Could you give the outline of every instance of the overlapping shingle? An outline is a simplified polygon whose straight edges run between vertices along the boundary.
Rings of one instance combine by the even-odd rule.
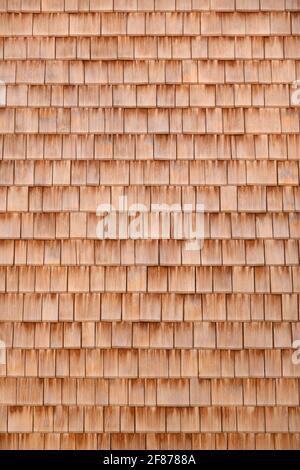
[[[292,99],[299,79],[299,2],[295,0],[86,0],[0,0],[0,78],[6,86],[0,113],[0,339],[6,345],[6,363],[0,365],[0,448],[10,449],[299,449],[299,365],[295,359],[294,341],[300,340],[299,203],[299,108]],[[204,203],[204,243],[201,250],[188,252],[183,237],[176,238],[172,226],[167,239],[97,239],[98,203],[118,205],[119,196],[127,196],[129,204],[141,203],[149,210],[152,203],[190,204],[195,213],[196,203]],[[151,214],[145,215],[145,224],[156,224]]]

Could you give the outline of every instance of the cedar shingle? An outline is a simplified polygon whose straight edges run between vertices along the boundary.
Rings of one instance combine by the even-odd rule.
[[[1,166],[0,242],[1,337],[6,343],[6,364],[1,366],[0,397],[2,418],[0,448],[109,449],[232,449],[299,448],[298,367],[292,363],[293,341],[298,339],[299,299],[299,167],[297,160],[299,123],[297,106],[290,107],[290,85],[297,77],[299,15],[295,1],[172,0],[154,1],[25,0],[0,4],[2,32],[1,94],[6,106],[1,108],[0,143]],[[117,204],[119,196],[127,196],[129,204],[141,202],[149,209],[152,203],[205,204],[205,239],[201,251],[187,251],[183,240],[97,239],[98,203]]]

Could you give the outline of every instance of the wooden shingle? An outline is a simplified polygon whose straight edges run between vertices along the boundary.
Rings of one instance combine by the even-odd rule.
[[[191,450],[198,449],[299,449],[299,365],[292,363],[297,353],[292,343],[299,339],[299,155],[299,112],[294,101],[297,91],[292,85],[299,76],[299,3],[294,0],[101,0],[16,0],[0,2],[1,41],[0,88],[0,340],[5,342],[5,363],[0,365],[0,449],[125,449]],[[127,198],[128,205],[142,203],[149,213],[152,204],[189,204],[194,212],[198,203],[204,205],[204,239],[200,250],[191,251],[183,236],[176,240],[173,216],[168,237],[116,238],[97,238],[98,204],[118,206],[120,197]],[[146,214],[145,223],[153,228],[158,223],[153,214]],[[124,213],[117,224],[126,224]]]

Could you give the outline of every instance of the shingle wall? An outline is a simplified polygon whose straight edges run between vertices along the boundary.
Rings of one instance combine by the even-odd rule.
[[[292,101],[292,83],[300,79],[300,0],[0,0],[0,79],[4,82],[6,98],[0,114],[0,338],[6,346],[6,363],[0,366],[0,447],[7,449],[300,449],[299,365],[292,363],[293,342],[300,339],[300,271],[299,108]],[[151,202],[202,202],[205,206],[205,241],[202,251],[186,252],[183,240],[98,240],[95,234],[97,204],[115,201],[121,195],[149,206]]]

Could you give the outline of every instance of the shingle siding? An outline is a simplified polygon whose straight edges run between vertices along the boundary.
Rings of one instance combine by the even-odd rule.
[[[0,78],[6,91],[0,109],[0,339],[5,345],[6,362],[0,366],[0,448],[5,449],[300,449],[299,365],[293,363],[293,341],[300,340],[299,201],[299,107],[295,104],[293,82],[300,79],[300,2],[296,0],[18,0],[13,2],[2,0],[0,4]],[[156,202],[204,204],[205,238],[202,250],[187,252],[183,239],[97,239],[96,232],[98,203],[115,203],[121,195],[148,208]]]

